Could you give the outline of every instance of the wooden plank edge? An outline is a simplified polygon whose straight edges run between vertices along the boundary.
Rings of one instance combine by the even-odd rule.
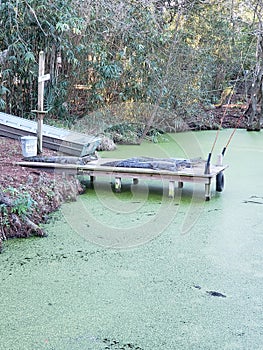
[[[74,164],[61,164],[55,163],[37,162],[22,161],[14,163],[20,166],[31,167],[37,167],[61,169],[67,169],[85,171],[91,171],[112,173],[116,173],[121,174],[121,173],[132,174],[146,174],[150,175],[154,174],[162,176],[163,175],[173,176],[174,175],[181,176],[196,177],[207,178],[211,178],[215,176],[219,173],[225,170],[228,166],[224,166],[216,167],[217,171],[206,174],[182,171],[174,172],[162,170],[155,169],[133,168],[112,167],[102,166],[96,163],[84,165]]]

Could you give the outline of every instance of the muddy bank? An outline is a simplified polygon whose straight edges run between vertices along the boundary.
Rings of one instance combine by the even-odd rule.
[[[21,146],[19,141],[13,140],[6,138],[0,137],[0,147],[1,151],[0,162],[0,251],[2,247],[2,241],[11,238],[18,237],[25,238],[33,235],[42,236],[45,234],[42,224],[46,223],[50,214],[59,208],[62,203],[66,201],[75,201],[77,195],[83,193],[83,188],[76,176],[63,175],[56,173],[51,173],[18,166],[15,163],[22,160]],[[52,151],[44,150],[44,155],[53,155]]]

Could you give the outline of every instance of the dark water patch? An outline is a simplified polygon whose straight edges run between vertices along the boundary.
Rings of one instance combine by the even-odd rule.
[[[201,286],[199,285],[194,285],[193,287],[200,290],[201,288]]]
[[[226,295],[223,294],[219,292],[215,291],[207,291],[205,292],[211,296],[218,297],[226,298]]]
[[[222,210],[223,209],[215,208],[213,209],[209,209],[208,212],[214,212]]]
[[[102,338],[98,336],[94,336],[90,334],[83,334],[85,335],[80,335],[74,338],[69,339],[68,343],[70,349],[82,349],[85,347],[86,350],[130,350],[128,349],[135,350],[144,350],[144,348],[143,348],[137,344],[132,342],[125,342],[117,339],[113,337],[108,337]]]
[[[88,251],[89,250],[78,250],[68,251],[64,252],[62,247],[56,252],[49,252],[45,251],[40,253],[38,252],[33,255],[29,256],[19,256],[13,257],[9,256],[1,261],[1,269],[2,273],[0,278],[3,282],[7,276],[12,276],[14,272],[24,271],[26,269],[36,266],[46,264],[59,263],[63,261],[69,260],[69,263],[74,262],[75,264],[79,261],[89,261],[95,257],[102,256],[104,255],[104,250],[97,249]]]
[[[218,297],[226,298],[226,295],[216,291],[206,291],[207,294],[211,296]],[[193,288],[198,289],[196,290],[200,290],[203,288],[199,285],[195,284],[194,286],[193,284]]]
[[[122,350],[130,349],[139,350],[143,350],[143,348],[135,344],[131,343],[121,343],[120,341],[112,339],[105,338],[104,340],[103,338],[103,342],[105,345],[105,350],[107,349]]]
[[[247,200],[244,200],[243,204],[244,203],[248,204],[246,203],[259,204],[263,204],[263,197],[255,196],[256,195],[252,196]]]

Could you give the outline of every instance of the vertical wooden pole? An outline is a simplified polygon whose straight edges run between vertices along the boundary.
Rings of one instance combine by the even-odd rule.
[[[209,183],[205,184],[205,200],[208,201],[211,199],[211,179],[209,179]]]
[[[45,82],[40,79],[38,81],[38,106],[37,111],[38,109],[37,118],[38,119],[37,126],[37,153],[38,155],[42,153],[43,149],[42,150],[43,136],[43,113],[40,113],[44,111],[44,83]],[[39,78],[43,76],[45,71],[45,54],[42,50],[39,54]]]
[[[121,178],[117,177],[115,179],[115,191],[117,192],[121,192]]]
[[[174,198],[175,194],[175,182],[173,181],[169,181],[168,197],[170,198]]]

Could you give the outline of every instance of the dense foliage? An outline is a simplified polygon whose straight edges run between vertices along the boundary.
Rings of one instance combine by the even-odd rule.
[[[154,123],[158,108],[174,113],[174,118],[184,117],[189,118],[198,113],[202,113],[210,105],[219,101],[222,92],[231,85],[240,94],[240,98],[247,98],[249,84],[253,79],[253,74],[256,63],[256,54],[259,16],[255,16],[255,9],[260,10],[259,1],[224,0],[220,1],[186,0],[171,1],[151,0],[58,0],[1,0],[0,8],[0,109],[9,113],[26,117],[33,117],[31,110],[36,108],[37,100],[38,53],[42,49],[46,54],[46,71],[51,73],[51,81],[46,83],[45,108],[53,118],[69,125],[74,119],[96,111],[105,110],[121,103],[128,106],[141,104],[150,106],[149,119]],[[131,122],[140,117],[133,110],[128,114],[125,106],[119,120],[127,118]]]

